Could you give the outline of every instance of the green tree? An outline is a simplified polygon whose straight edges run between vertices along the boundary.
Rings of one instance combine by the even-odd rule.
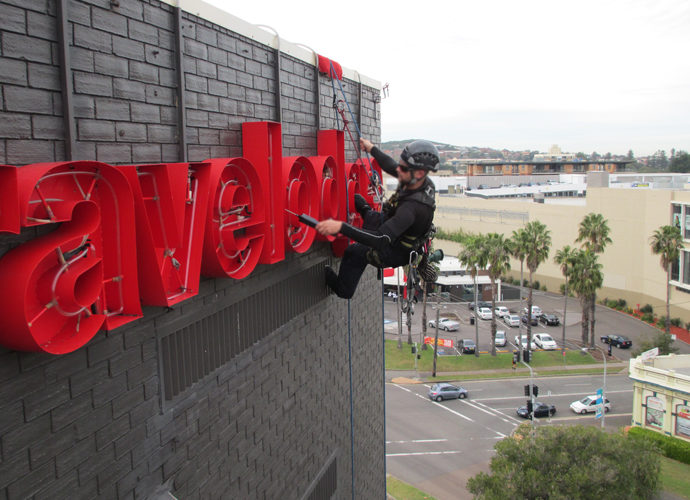
[[[666,271],[666,306],[665,333],[670,335],[670,280],[672,264],[678,261],[681,249],[683,248],[683,239],[679,228],[672,225],[665,225],[655,230],[650,239],[651,248],[653,253],[660,256],[661,265]]]
[[[484,240],[484,246],[489,276],[491,281],[492,297],[491,337],[491,355],[496,357],[495,335],[496,337],[496,323],[495,306],[497,294],[497,288],[496,281],[510,269],[510,242],[506,240],[502,234],[493,233],[489,233]]]
[[[527,252],[527,248],[529,244],[525,229],[524,227],[517,230],[514,230],[510,239],[510,244],[509,245],[511,256],[520,261],[520,307],[522,307],[524,284],[524,264]]]
[[[610,237],[610,229],[607,221],[602,214],[596,213],[589,213],[584,217],[579,226],[577,242],[581,242],[583,247],[596,254],[602,253],[607,245],[613,242]],[[589,327],[590,331],[591,345],[594,346],[595,327],[596,290],[603,284],[603,276],[601,282],[596,288],[591,290],[592,295],[589,299],[590,309]]]
[[[467,488],[476,498],[487,500],[520,499],[561,499],[578,500],[604,498],[608,500],[652,499],[659,489],[660,457],[651,443],[644,440],[635,440],[622,433],[608,433],[595,427],[575,426],[543,426],[531,431],[528,426],[521,426],[514,435],[498,442],[495,446],[496,453],[490,461],[490,474],[482,472],[468,480]]]
[[[561,267],[560,269],[565,279],[564,296],[565,294],[564,303],[562,329],[562,350],[565,351],[566,322],[567,302],[569,293],[568,286],[568,278],[573,266],[573,262],[575,251],[571,246],[567,245],[557,251],[554,257],[554,262]]]
[[[464,264],[469,271],[473,279],[474,285],[474,296],[475,336],[477,348],[475,350],[475,356],[478,357],[479,353],[478,345],[479,341],[478,326],[478,289],[477,278],[479,270],[486,269],[486,254],[484,246],[485,235],[473,235],[465,239],[462,249],[458,255],[459,261]]]
[[[595,291],[600,287],[603,282],[603,275],[601,271],[602,266],[598,261],[598,257],[595,253],[588,249],[578,249],[574,253],[572,262],[573,266],[571,270],[571,287],[580,300],[582,312],[582,342],[585,346],[588,342],[588,334],[590,337],[590,346],[594,346],[594,330],[590,328],[589,324],[592,319],[590,315],[593,308],[592,302],[595,296]]]
[[[673,156],[670,162],[669,170],[670,172],[685,173],[690,172],[690,154],[684,151],[680,151],[674,156]]]
[[[658,346],[660,355],[665,355],[679,352],[679,349],[673,345],[674,342],[670,334],[663,332],[658,332],[653,338],[645,337],[639,343],[637,348],[631,354],[632,357],[637,357],[642,353]]]
[[[529,272],[529,284],[527,314],[528,318],[527,325],[527,346],[531,345],[531,326],[533,295],[533,280],[534,274],[539,265],[547,259],[550,250],[551,242],[550,232],[545,225],[539,221],[531,221],[525,227],[525,238],[527,242],[527,247],[525,257],[526,264]]]

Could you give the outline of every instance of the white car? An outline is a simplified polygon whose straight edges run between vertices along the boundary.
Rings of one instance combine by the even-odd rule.
[[[477,313],[480,318],[484,320],[488,320],[492,318],[492,312],[490,308],[483,307],[478,309]]]
[[[459,328],[459,323],[449,318],[440,318],[438,326],[439,330],[450,331],[457,331]],[[436,321],[431,319],[428,323],[429,327],[434,328],[436,327]]]
[[[558,347],[555,341],[549,334],[545,333],[535,333],[532,337],[536,345],[540,348],[546,350],[554,350],[558,348]]]
[[[580,414],[585,414],[589,412],[596,412],[598,404],[596,403],[597,397],[596,395],[590,395],[580,400],[576,401],[570,404],[570,407],[573,412]],[[604,408],[605,408],[605,412],[609,412],[611,409],[611,405],[608,399],[605,399]]]
[[[508,315],[503,317],[503,321],[507,326],[512,327],[519,327],[520,325],[520,318],[518,315],[514,314],[510,314]]]
[[[494,309],[495,314],[498,318],[502,318],[508,315],[510,315],[510,312],[508,308],[504,306],[499,306]]]
[[[538,318],[542,315],[542,311],[540,307],[533,304],[532,309],[532,315],[531,313],[532,318]],[[523,315],[527,315],[528,309],[526,306],[524,309],[523,307],[522,313]]]
[[[498,347],[502,347],[506,345],[507,341],[505,333],[506,332],[502,330],[498,330],[496,331],[495,340],[495,345]]]
[[[527,345],[527,335],[523,335],[521,336],[515,336],[514,340],[516,345],[522,345],[522,350],[526,349]],[[533,351],[537,349],[537,347],[533,339],[532,338],[532,343],[531,341],[529,350]]]

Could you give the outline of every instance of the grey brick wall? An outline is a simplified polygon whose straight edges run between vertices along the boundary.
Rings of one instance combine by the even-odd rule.
[[[385,470],[380,289],[374,270],[368,270],[351,305],[352,316],[348,330],[347,303],[330,295],[199,380],[190,389],[167,401],[164,396],[165,379],[161,375],[161,341],[171,331],[202,319],[280,279],[290,284],[295,269],[332,259],[328,245],[318,243],[307,254],[289,255],[284,263],[259,267],[246,280],[202,280],[200,295],[169,310],[147,307],[143,319],[111,332],[101,332],[83,348],[62,357],[0,349],[0,498],[144,498],[167,488],[179,498],[300,498],[335,451],[337,470],[337,498],[350,498],[354,474],[355,498],[384,498]],[[115,164],[178,161],[180,144],[174,11],[168,4],[136,0],[73,0],[68,2],[69,44],[76,137],[75,159],[93,159]],[[187,153],[189,161],[241,154],[241,124],[246,121],[277,119],[274,49],[184,12],[182,27]],[[0,163],[17,165],[66,159],[55,1],[51,0],[0,0]],[[317,90],[313,66],[284,53],[280,56],[284,155],[316,155],[316,130],[337,127],[331,82],[321,75]],[[379,89],[362,88],[362,134],[375,139],[381,135],[375,102]],[[15,235],[0,232],[0,254],[52,229],[40,226]],[[360,83],[346,79],[343,84],[353,111],[359,110]],[[351,335],[354,414],[350,414],[348,331]],[[355,158],[352,145],[347,143],[349,161]],[[294,294],[308,293],[296,282]],[[351,421],[354,428],[354,451],[350,443]]]

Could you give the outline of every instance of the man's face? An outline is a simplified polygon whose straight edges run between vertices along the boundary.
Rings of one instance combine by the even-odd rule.
[[[409,184],[414,181],[414,172],[405,161],[402,160],[398,163],[397,172],[398,179],[401,184],[405,185]]]

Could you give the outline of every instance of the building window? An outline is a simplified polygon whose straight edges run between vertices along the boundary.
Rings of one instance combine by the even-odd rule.
[[[690,211],[686,207],[684,215],[685,224],[684,225],[683,235],[684,239],[690,239]]]
[[[680,258],[672,262],[671,267],[671,273],[670,280],[673,281],[679,281],[680,277]]]
[[[683,268],[683,277],[682,282],[685,284],[690,284],[690,252],[684,251],[682,252]]]
[[[682,212],[682,205],[674,204],[672,204],[672,224],[680,229],[681,228]]]

